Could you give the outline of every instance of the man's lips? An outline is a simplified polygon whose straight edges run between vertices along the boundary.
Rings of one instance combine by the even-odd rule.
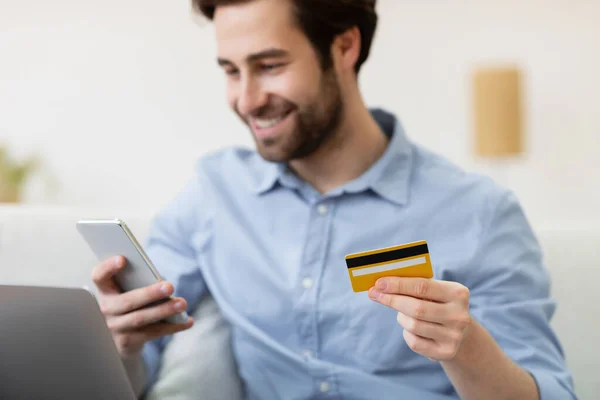
[[[277,135],[280,127],[287,121],[292,113],[291,109],[285,113],[275,117],[259,117],[261,118],[252,117],[249,119],[250,125],[257,138],[266,138],[273,137]]]

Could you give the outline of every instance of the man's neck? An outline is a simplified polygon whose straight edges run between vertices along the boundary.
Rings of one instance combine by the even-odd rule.
[[[312,185],[317,191],[324,194],[360,176],[372,166],[383,154],[387,146],[388,139],[363,103],[357,100],[356,104],[346,104],[340,125],[334,134],[316,151],[306,158],[291,161],[289,165],[297,175]]]

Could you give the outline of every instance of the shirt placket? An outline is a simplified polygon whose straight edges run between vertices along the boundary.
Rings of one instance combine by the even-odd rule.
[[[330,240],[330,233],[333,220],[334,203],[333,199],[322,199],[311,202],[308,226],[302,258],[302,263],[297,281],[297,308],[298,314],[297,325],[303,355],[307,363],[319,356],[319,343],[318,320],[319,311],[318,294]],[[335,395],[336,387],[334,377],[319,373],[314,382],[316,390],[325,396]]]

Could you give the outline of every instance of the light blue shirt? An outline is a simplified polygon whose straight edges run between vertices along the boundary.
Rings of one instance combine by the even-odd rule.
[[[515,196],[486,178],[464,172],[446,160],[410,142],[396,118],[380,109],[371,111],[391,140],[383,156],[360,177],[324,195],[289,171],[285,165],[266,162],[256,152],[237,148],[216,152],[202,158],[190,183],[155,219],[146,250],[164,277],[175,285],[176,295],[186,298],[191,308],[209,290],[232,328],[232,346],[249,399],[400,399],[439,400],[459,398],[441,365],[415,353],[406,345],[395,311],[370,300],[366,294],[352,291],[345,259],[346,254],[422,240],[427,240],[436,279],[460,282],[471,290],[471,314],[489,331],[508,356],[535,377],[543,400],[575,399],[571,375],[565,366],[561,346],[549,324],[556,305],[549,296],[549,276],[543,265],[541,250]],[[143,355],[151,375],[155,377],[166,338],[146,344]]]

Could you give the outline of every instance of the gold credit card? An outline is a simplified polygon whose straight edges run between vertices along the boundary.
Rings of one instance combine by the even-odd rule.
[[[427,243],[425,240],[397,246],[357,253],[347,255],[345,258],[352,287],[355,292],[360,292],[369,290],[376,282],[379,278],[388,276],[433,278],[433,272]]]

